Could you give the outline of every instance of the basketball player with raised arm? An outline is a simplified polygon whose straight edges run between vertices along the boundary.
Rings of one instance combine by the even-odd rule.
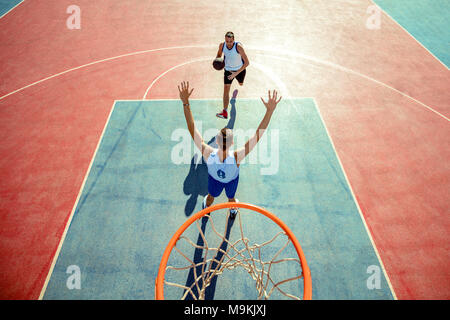
[[[227,110],[230,99],[229,94],[232,82],[235,77],[241,87],[243,85],[246,73],[246,69],[249,65],[249,60],[242,46],[239,42],[235,42],[233,32],[230,31],[225,34],[225,42],[220,43],[216,58],[221,58],[223,53],[225,62],[224,73],[224,81],[223,104],[223,111],[215,116],[225,119],[229,118]]]
[[[272,93],[268,92],[268,101],[266,102],[261,98],[266,110],[265,114],[258,127],[255,134],[246,143],[243,147],[235,151],[230,148],[234,145],[232,129],[224,128],[220,130],[216,137],[216,142],[219,147],[217,150],[205,143],[201,134],[195,126],[194,119],[190,107],[189,98],[192,93],[193,89],[189,91],[189,82],[182,82],[178,87],[180,98],[183,104],[184,113],[188,129],[196,147],[201,151],[203,158],[207,165],[208,175],[208,194],[203,201],[202,208],[210,206],[213,202],[215,197],[218,197],[224,189],[229,202],[239,202],[235,197],[239,179],[239,166],[244,159],[252,150],[256,145],[264,133],[269,124],[272,115],[281,99],[281,97],[277,100],[277,93],[274,89]],[[238,211],[237,208],[230,208],[230,218],[235,218]]]

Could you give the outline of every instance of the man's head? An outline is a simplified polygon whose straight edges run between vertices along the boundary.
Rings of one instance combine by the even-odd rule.
[[[228,149],[234,144],[233,139],[233,132],[231,129],[224,127],[226,128],[221,129],[219,133],[217,134],[216,138],[216,142],[219,148],[220,149],[224,151]]]
[[[228,31],[225,35],[225,42],[228,48],[231,48],[233,46],[234,42],[234,33],[230,31]]]

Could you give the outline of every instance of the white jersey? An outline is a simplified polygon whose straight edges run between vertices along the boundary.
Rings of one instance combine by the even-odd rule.
[[[240,69],[243,65],[244,64],[243,60],[241,56],[238,52],[237,50],[237,46],[239,42],[234,42],[233,48],[229,49],[227,48],[226,43],[223,44],[223,48],[222,50],[224,54],[225,68],[226,71],[236,71]]]
[[[219,157],[218,150],[219,149],[215,149],[210,155],[207,161],[207,167],[209,175],[218,181],[223,183],[227,183],[237,178],[239,174],[239,168],[237,165],[233,150],[230,149],[227,157],[222,163]]]

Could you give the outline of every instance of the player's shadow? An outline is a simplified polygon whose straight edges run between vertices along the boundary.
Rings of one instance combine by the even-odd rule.
[[[201,221],[201,234],[200,231],[196,244],[193,260],[195,267],[190,269],[185,286],[191,289],[192,292],[187,293],[185,300],[194,300],[193,295],[198,299],[199,295],[198,288],[202,288],[204,279],[209,279],[209,284],[205,290],[205,300],[213,300],[214,298],[217,279],[217,275],[213,275],[213,272],[220,269],[220,264],[224,258],[224,253],[227,251],[229,238],[235,219],[231,219],[227,216],[225,233],[223,239],[216,254],[209,263],[203,263],[204,257],[203,258],[205,232],[206,226],[210,217],[204,216]],[[187,292],[184,290],[183,295]]]
[[[201,196],[200,202],[208,193],[208,173],[206,164],[203,158],[199,160],[195,154],[191,160],[189,172],[183,183],[183,191],[185,195],[190,195],[185,205],[185,215],[190,216],[195,209],[199,196]],[[236,89],[233,94],[233,97],[230,101],[231,107],[229,120],[226,127],[230,129],[234,128],[236,117],[236,98],[238,90]],[[214,148],[218,148],[215,140],[215,136],[214,136],[206,143]]]

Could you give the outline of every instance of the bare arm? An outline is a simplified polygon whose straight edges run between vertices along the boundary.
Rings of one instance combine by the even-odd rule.
[[[239,54],[240,54],[244,62],[243,66],[238,70],[236,71],[237,73],[238,74],[244,70],[248,67],[250,63],[248,58],[243,48],[239,43],[237,46]]]
[[[221,43],[219,46],[218,52],[217,53],[216,58],[221,58],[223,53],[223,47],[224,43]]]
[[[184,114],[187,124],[188,129],[194,142],[194,143],[201,152],[206,161],[213,150],[213,148],[205,143],[199,131],[195,126],[194,119],[191,110],[190,111],[189,97],[192,93],[194,89],[189,92],[189,82],[184,82],[184,80],[181,84],[181,90],[179,85],[178,87],[180,98],[183,103]]]
[[[244,62],[242,67],[236,71],[232,72],[232,74],[228,76],[228,79],[231,80],[248,67],[250,63],[248,58],[242,46],[238,44],[237,46],[239,54],[240,54]]]
[[[253,149],[259,141],[262,136],[267,128],[270,121],[273,113],[275,110],[277,105],[280,101],[282,97],[277,100],[277,96],[278,94],[276,90],[273,90],[272,97],[269,89],[268,96],[268,100],[269,101],[265,102],[262,97],[261,99],[266,108],[266,112],[263,118],[258,127],[254,136],[248,140],[244,147],[235,152],[235,156],[236,158],[237,164],[240,164],[244,159]]]

